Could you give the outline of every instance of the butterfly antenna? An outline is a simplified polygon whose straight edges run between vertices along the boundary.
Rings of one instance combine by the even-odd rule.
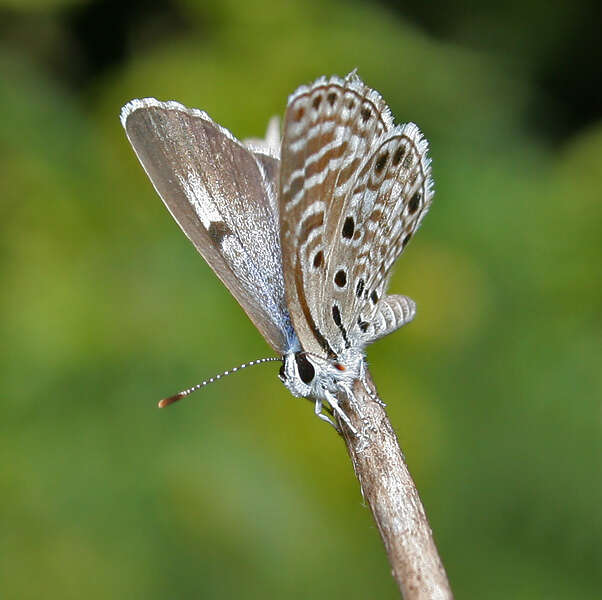
[[[273,357],[267,357],[253,360],[218,374],[200,383],[169,397],[162,399],[158,404],[158,408],[163,408],[172,404],[196,391],[201,388],[206,386],[222,378],[245,368],[268,362],[272,362],[281,361],[281,358]]]

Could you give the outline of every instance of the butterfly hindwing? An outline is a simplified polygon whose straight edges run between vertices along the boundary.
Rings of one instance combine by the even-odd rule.
[[[338,264],[350,265],[345,272],[347,283],[344,289],[338,290],[335,284],[335,296],[345,310],[341,318],[343,327],[353,337],[360,335],[359,324],[372,321],[386,295],[387,287],[393,265],[410,240],[430,206],[433,194],[426,140],[414,124],[410,123],[396,127],[378,140],[358,174],[351,192],[345,202],[345,214],[354,215],[354,232],[350,244],[341,243],[345,230],[341,228],[342,236],[334,236],[333,257],[328,278],[336,281]]]
[[[275,179],[278,169],[278,159],[268,155],[256,155],[226,130],[212,121],[204,112],[187,108],[175,102],[162,102],[152,99],[130,101],[122,110],[122,122],[128,137],[141,163],[169,211],[196,248],[227,287],[271,346],[281,354],[290,348],[294,334],[285,301],[277,212]]]
[[[413,320],[416,313],[416,306],[413,300],[406,296],[396,295],[385,295],[377,304],[370,321],[358,319],[357,326],[357,332],[354,331],[354,335],[360,339],[360,345],[367,345],[393,332],[402,326]]]

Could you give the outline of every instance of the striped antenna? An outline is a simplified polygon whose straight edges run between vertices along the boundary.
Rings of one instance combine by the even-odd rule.
[[[216,375],[194,386],[169,397],[162,399],[158,404],[158,408],[163,408],[176,402],[201,388],[206,386],[224,377],[232,374],[247,367],[253,366],[268,362],[282,361],[282,358],[272,357],[268,357],[250,361]]]

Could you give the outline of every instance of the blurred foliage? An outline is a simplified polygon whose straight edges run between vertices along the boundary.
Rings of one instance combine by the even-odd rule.
[[[373,371],[424,501],[457,598],[593,598],[599,596],[602,533],[601,326],[602,125],[599,114],[554,143],[528,120],[539,98],[537,123],[565,131],[570,120],[561,121],[534,74],[543,57],[576,32],[568,3],[526,19],[516,2],[498,23],[500,8],[456,12],[451,20],[442,9],[420,20],[414,7],[328,0],[278,3],[259,0],[121,5],[81,2],[2,2],[0,57],[0,179],[2,186],[0,253],[3,417],[0,424],[0,577],[3,598],[396,598],[397,594],[375,526],[362,500],[341,441],[315,418],[309,404],[290,397],[269,365],[233,377],[167,411],[154,410],[154,401],[227,367],[268,352],[266,344],[168,216],[127,144],[118,120],[119,107],[132,97],[155,96],[201,107],[240,137],[261,134],[270,115],[283,112],[288,93],[322,74],[344,74],[357,67],[363,79],[382,93],[399,121],[416,121],[430,139],[437,192],[432,212],[397,267],[391,290],[416,298],[420,314],[413,324],[369,349]],[[517,54],[498,42],[510,32],[525,42]]]

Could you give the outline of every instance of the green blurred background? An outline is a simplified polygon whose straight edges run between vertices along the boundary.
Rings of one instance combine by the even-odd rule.
[[[77,0],[0,0],[0,122],[1,242],[0,595],[4,598],[397,598],[377,531],[363,502],[342,441],[315,417],[309,403],[292,398],[276,378],[277,366],[267,365],[230,378],[166,411],[155,409],[156,400],[243,361],[270,353],[266,344],[171,219],[136,160],[118,121],[120,106],[133,97],[155,96],[202,108],[240,137],[261,135],[271,114],[283,114],[289,92],[323,74],[344,74],[357,67],[362,78],[384,95],[398,121],[416,121],[430,140],[437,194],[421,231],[398,264],[390,289],[413,296],[420,310],[415,323],[369,349],[371,368],[421,493],[457,599],[596,598],[602,583],[602,399],[601,348],[602,153],[600,15],[595,2],[409,3],[318,0],[303,2],[163,0],[155,3]]]

